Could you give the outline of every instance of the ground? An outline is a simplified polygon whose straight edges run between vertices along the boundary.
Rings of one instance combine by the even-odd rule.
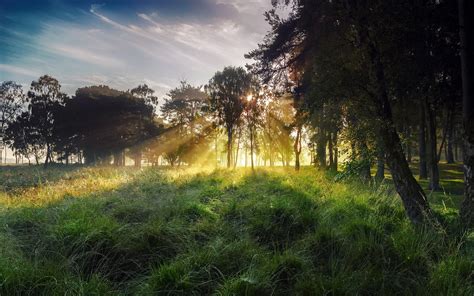
[[[381,185],[364,185],[357,181],[335,182],[333,175],[306,168],[297,174],[290,168],[259,169],[254,173],[246,169],[233,170],[161,169],[54,167],[44,170],[39,167],[2,167],[0,171],[0,295],[327,295],[388,295],[474,295],[474,235],[458,231],[457,210],[462,190],[459,166],[442,164],[445,192],[430,194],[430,201],[443,223],[445,230],[414,229],[406,218],[398,197],[394,194],[389,181]]]

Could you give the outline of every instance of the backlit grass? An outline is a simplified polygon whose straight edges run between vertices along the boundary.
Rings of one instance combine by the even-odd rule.
[[[460,238],[455,231],[444,234],[412,227],[406,218],[400,203],[387,184],[379,187],[348,183],[335,183],[331,177],[307,168],[298,173],[285,168],[259,169],[254,175],[247,169],[207,171],[192,169],[173,170],[148,168],[141,170],[130,168],[55,168],[45,171],[33,167],[1,168],[0,223],[0,295],[292,295],[351,295],[355,294],[440,295],[473,295],[474,269],[473,237],[466,234]],[[457,229],[454,207],[443,208],[439,202],[434,206],[450,231]]]

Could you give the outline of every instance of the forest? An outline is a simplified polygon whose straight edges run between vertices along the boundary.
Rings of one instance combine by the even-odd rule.
[[[373,0],[267,0],[272,3],[263,16],[269,28],[264,37],[245,54],[246,65],[227,65],[196,85],[183,78],[162,96],[148,82],[124,89],[101,84],[82,85],[69,95],[58,78],[50,74],[38,75],[28,86],[0,76],[0,295],[474,295],[474,1],[464,0],[389,1]]]

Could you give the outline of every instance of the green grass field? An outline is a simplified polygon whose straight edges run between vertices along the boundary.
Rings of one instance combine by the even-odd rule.
[[[350,182],[336,184],[331,176],[306,168],[298,173],[286,168],[258,169],[254,175],[247,169],[207,171],[159,169],[56,167],[45,170],[34,167],[2,167],[0,173],[0,295],[361,295],[474,295],[474,234],[459,235],[457,231],[457,207],[462,189],[458,167],[443,165],[445,192],[432,194],[430,200],[449,233],[413,228],[406,218],[402,207],[389,182],[378,187]]]

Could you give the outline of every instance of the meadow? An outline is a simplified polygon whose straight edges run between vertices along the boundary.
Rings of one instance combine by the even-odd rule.
[[[333,174],[320,172],[307,166],[297,173],[291,168],[258,169],[253,174],[250,169],[222,170],[147,168],[140,169],[107,167],[53,166],[46,170],[34,167],[0,167],[0,295],[474,295],[474,233],[460,233],[457,215],[462,185],[459,166],[441,165],[444,191],[430,195],[430,202],[443,224],[444,230],[416,229],[409,222],[389,180],[381,184],[362,184],[358,180],[335,182]]]

